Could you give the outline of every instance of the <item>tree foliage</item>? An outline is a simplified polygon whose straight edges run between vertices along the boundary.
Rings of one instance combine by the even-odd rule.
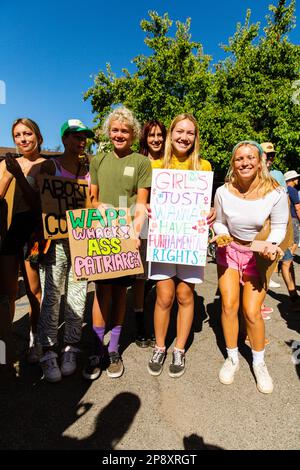
[[[191,112],[196,116],[200,127],[202,146],[202,155],[210,160],[215,168],[224,172],[228,164],[231,148],[239,141],[245,139],[254,139],[258,141],[272,141],[278,151],[277,162],[278,168],[285,170],[289,168],[300,169],[300,81],[300,47],[291,43],[288,38],[288,34],[295,25],[295,0],[291,0],[288,6],[286,0],[278,0],[277,6],[270,5],[266,26],[261,33],[260,23],[251,24],[251,10],[247,11],[244,24],[238,23],[234,34],[223,47],[227,57],[212,67],[211,63],[212,58],[204,54],[201,44],[191,40],[190,28],[191,18],[184,23],[177,21],[175,35],[171,35],[172,21],[166,12],[162,17],[153,11],[149,12],[149,20],[143,19],[140,26],[145,33],[145,42],[150,50],[149,55],[140,55],[133,59],[136,69],[132,74],[124,68],[119,78],[112,72],[110,64],[96,76],[94,85],[85,93],[85,100],[90,98],[98,128],[113,106],[122,103],[133,110],[142,123],[155,117],[168,125],[174,116],[181,112]]]

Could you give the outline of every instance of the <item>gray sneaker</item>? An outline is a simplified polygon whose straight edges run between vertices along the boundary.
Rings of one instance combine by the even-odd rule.
[[[185,354],[182,350],[175,349],[172,354],[172,361],[169,367],[169,376],[175,378],[180,377],[184,374],[185,370]]]
[[[147,367],[148,371],[151,375],[156,376],[160,375],[162,371],[164,362],[166,357],[166,350],[155,346],[150,360]]]
[[[109,358],[110,364],[107,369],[107,373],[108,377],[112,378],[116,378],[120,377],[123,373],[124,372],[124,368],[121,357],[120,356],[118,352],[109,352]]]

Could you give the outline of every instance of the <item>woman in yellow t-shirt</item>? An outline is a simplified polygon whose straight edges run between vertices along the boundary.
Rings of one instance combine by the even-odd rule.
[[[177,335],[171,363],[169,367],[169,376],[174,377],[180,377],[185,371],[185,345],[189,335],[193,320],[194,312],[194,289],[196,283],[201,283],[203,278],[203,267],[178,264],[156,263],[152,261],[150,269],[150,278],[157,281],[156,287],[157,297],[154,313],[154,321],[156,344],[151,358],[148,364],[148,371],[152,376],[157,376],[161,373],[166,354],[165,340],[169,324],[171,308],[176,297],[178,304]],[[190,170],[211,170],[210,162],[199,158],[199,130],[196,120],[192,115],[185,113],[177,116],[172,122],[167,134],[164,157],[163,168]],[[213,209],[208,217],[207,223],[211,223],[215,218],[215,213]]]

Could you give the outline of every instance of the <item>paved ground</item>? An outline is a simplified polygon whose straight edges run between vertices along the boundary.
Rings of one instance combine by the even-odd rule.
[[[217,294],[216,265],[209,261],[206,271],[206,281],[197,291],[194,326],[187,354],[187,372],[179,379],[171,379],[166,372],[170,354],[162,375],[156,378],[149,375],[146,366],[151,350],[138,348],[134,343],[134,329],[132,309],[132,296],[129,291],[126,324],[122,339],[125,374],[119,379],[109,379],[104,371],[98,380],[90,383],[82,379],[81,372],[90,339],[87,325],[83,331],[83,349],[78,370],[74,376],[63,379],[60,383],[50,384],[41,379],[39,367],[22,364],[20,380],[1,384],[0,414],[1,418],[0,449],[114,449],[126,450],[217,449],[300,449],[299,423],[300,419],[300,323],[289,314],[289,303],[282,279],[274,275],[274,280],[281,282],[282,287],[269,292],[266,303],[274,308],[271,321],[266,322],[267,336],[272,340],[266,351],[266,360],[275,384],[273,395],[263,395],[257,391],[254,378],[250,368],[251,356],[249,347],[241,343],[241,367],[233,385],[225,386],[218,382],[218,371],[223,362],[224,343],[220,329],[220,301]],[[18,302],[15,329],[20,349],[24,348],[24,341],[28,332],[27,297],[21,297]],[[174,314],[168,343],[174,340]],[[90,315],[92,292],[90,292],[87,319]],[[300,280],[300,268],[296,263],[296,277]],[[298,354],[291,347],[298,340]],[[155,294],[153,290],[149,299],[153,303]]]

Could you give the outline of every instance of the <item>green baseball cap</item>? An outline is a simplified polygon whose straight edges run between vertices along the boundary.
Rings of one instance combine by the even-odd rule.
[[[79,132],[85,132],[87,135],[87,137],[94,137],[94,132],[83,124],[80,120],[76,119],[70,119],[64,123],[61,127],[61,136],[62,138],[67,131],[72,133]]]

